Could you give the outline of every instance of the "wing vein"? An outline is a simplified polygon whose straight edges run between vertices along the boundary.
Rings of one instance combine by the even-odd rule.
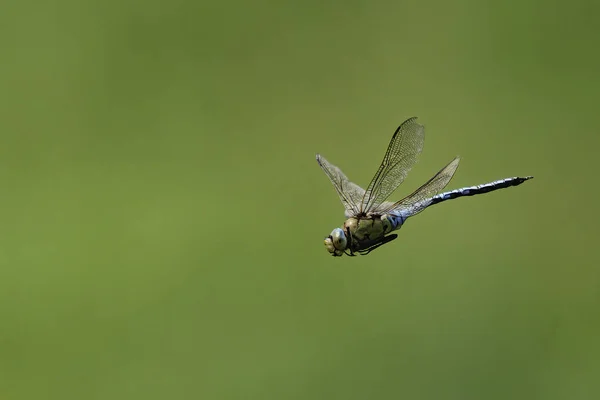
[[[383,203],[397,188],[404,180],[410,170],[416,162],[419,155],[423,147],[424,137],[424,127],[416,122],[417,118],[414,117],[407,120],[400,125],[393,135],[383,159],[378,169],[366,190],[362,199],[360,213],[378,212],[378,209]]]

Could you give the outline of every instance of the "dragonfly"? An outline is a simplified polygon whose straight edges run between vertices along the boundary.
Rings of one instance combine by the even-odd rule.
[[[401,185],[422,151],[424,140],[424,127],[417,122],[417,116],[408,119],[399,126],[392,137],[382,162],[366,190],[349,180],[342,171],[319,154],[316,155],[317,161],[333,185],[345,209],[346,220],[341,228],[335,228],[324,241],[325,247],[330,254],[337,257],[345,254],[349,256],[365,255],[397,238],[397,234],[390,233],[401,228],[408,218],[419,213],[429,206],[453,199],[481,194],[522,184],[534,176],[504,178],[488,183],[442,192],[454,175],[461,159],[457,157],[411,194],[396,202],[386,201],[391,194]]]

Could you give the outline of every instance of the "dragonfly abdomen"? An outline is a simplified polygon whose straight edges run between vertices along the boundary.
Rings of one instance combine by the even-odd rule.
[[[398,229],[402,226],[405,221],[407,217],[402,214],[400,210],[393,210],[384,215],[380,217],[383,222],[384,227],[384,231],[386,234],[390,232]]]
[[[533,178],[533,176],[529,176],[525,177],[515,177],[499,180],[484,184],[468,187],[457,189],[447,192],[441,193],[431,198],[431,201],[430,205],[436,204],[447,200],[454,199],[459,197],[476,195],[491,192],[500,189],[507,188],[513,186],[517,186],[528,180]]]

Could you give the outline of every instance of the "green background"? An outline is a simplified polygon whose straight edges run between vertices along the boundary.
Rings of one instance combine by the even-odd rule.
[[[592,399],[600,397],[600,285],[598,239],[599,54],[598,1],[433,2],[359,1],[248,2],[130,1],[5,2],[0,17],[0,323],[0,399]],[[520,187],[434,206],[405,224],[397,240],[366,257],[329,257],[322,239],[344,221],[341,203],[313,157],[318,151],[362,186],[369,182],[398,123],[415,114],[426,127],[426,145],[419,163],[393,198],[408,194],[458,154],[463,158],[450,189],[517,175],[536,176]]]

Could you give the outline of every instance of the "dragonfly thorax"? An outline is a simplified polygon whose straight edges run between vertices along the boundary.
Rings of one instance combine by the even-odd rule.
[[[325,245],[328,251],[334,256],[342,256],[346,250],[350,250],[350,254],[364,250],[381,241],[384,236],[399,226],[389,215],[372,215],[370,216],[359,216],[348,218],[345,222],[342,228],[335,228],[325,240]]]
[[[347,219],[344,224],[344,229],[350,233],[350,239],[349,248],[353,251],[358,251],[365,247],[364,244],[371,241],[383,237],[386,233],[390,231],[387,219],[376,216],[372,216],[368,217],[359,217],[361,218],[354,217]]]

